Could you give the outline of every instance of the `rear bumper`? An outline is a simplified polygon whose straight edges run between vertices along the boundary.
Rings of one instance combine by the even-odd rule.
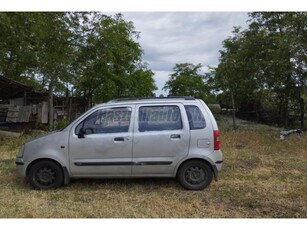
[[[223,154],[221,150],[218,150],[213,152],[212,156],[214,156],[213,158],[213,162],[214,162],[212,166],[214,174],[215,180],[217,181],[220,170],[221,171],[223,163]]]
[[[216,182],[218,179],[219,172],[221,171],[223,161],[222,160],[220,161],[215,162],[215,165],[211,166],[213,167],[213,171],[215,179]]]

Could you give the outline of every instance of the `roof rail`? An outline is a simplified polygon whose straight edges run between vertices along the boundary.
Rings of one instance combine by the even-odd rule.
[[[155,100],[172,99],[178,99],[191,100],[195,100],[195,98],[191,96],[169,96],[167,97],[144,97],[128,98],[123,98],[115,99],[108,101],[108,103],[113,102],[132,101],[135,100],[144,100],[151,99]]]

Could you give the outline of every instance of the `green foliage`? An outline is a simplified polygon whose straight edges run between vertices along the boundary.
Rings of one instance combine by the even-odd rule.
[[[31,42],[34,37],[32,31],[32,27],[31,25],[33,17],[28,16],[26,13],[0,13],[0,73],[1,73],[8,77],[17,79],[20,75],[25,73],[28,70],[32,70],[35,66],[35,55],[33,51],[35,45]]]
[[[206,75],[201,73],[202,64],[195,65],[188,63],[183,63],[181,64],[177,64],[173,69],[174,73],[170,75],[170,77],[163,88],[165,90],[169,90],[169,96],[192,96],[206,100],[210,95],[209,87],[205,84]]]
[[[92,13],[88,14],[84,14],[80,16],[83,20],[80,26],[80,30],[77,36],[80,42],[78,43],[76,57],[74,64],[76,71],[75,85],[77,86],[76,93],[84,96],[87,105],[91,106],[92,103],[106,101],[115,98],[133,96],[151,95],[155,87],[152,72],[145,67],[141,62],[142,50],[140,46],[136,41],[138,39],[139,33],[135,31],[132,22],[126,22],[121,14],[118,14],[113,17],[99,14],[100,13]],[[93,19],[89,20],[90,16]]]
[[[37,123],[35,126],[36,129],[46,131],[50,131],[48,125],[40,123]]]
[[[69,83],[69,79],[65,78],[67,75],[67,67],[70,62],[70,56],[71,50],[68,42],[71,36],[68,26],[65,21],[66,13],[41,13],[0,13],[0,28],[2,32],[0,40],[0,72],[7,77],[15,79],[36,87],[41,84],[41,88],[52,82],[58,90],[62,90],[65,86],[64,82]]]
[[[70,121],[67,119],[61,119],[60,121],[59,119],[55,125],[55,130],[59,130],[65,127],[70,124]]]
[[[129,77],[129,81],[126,87],[126,90],[124,96],[127,97],[150,97],[154,96],[153,91],[157,89],[153,77],[154,73],[150,70],[149,70],[145,67],[140,67],[142,68],[138,68],[134,71],[133,71]]]
[[[83,96],[86,106],[90,106],[95,103],[108,100],[115,97],[152,95],[152,91],[156,89],[153,78],[153,74],[142,62],[142,49],[137,41],[139,34],[135,30],[132,22],[125,21],[122,15],[108,16],[96,12],[86,13],[78,13],[52,12],[48,13],[38,12],[32,13],[0,13],[0,73],[7,77],[16,79],[38,88],[48,87],[59,94],[64,94],[66,88],[71,88],[76,96]]]
[[[253,108],[258,110],[265,104],[273,104],[278,114],[280,123],[288,127],[289,109],[290,105],[300,107],[301,117],[304,117],[305,110],[304,109],[305,104],[301,100],[304,96],[304,90],[307,86],[306,63],[307,44],[306,35],[306,26],[307,14],[299,12],[284,13],[276,12],[257,12],[249,14],[250,24],[248,29],[242,31],[239,27],[233,31],[233,36],[223,41],[223,50],[221,50],[220,62],[214,73],[215,78],[213,80],[217,89],[222,90],[223,94],[221,98],[229,98],[230,92],[234,94],[235,104],[238,109],[243,103],[258,104]],[[300,127],[304,127],[303,122]]]

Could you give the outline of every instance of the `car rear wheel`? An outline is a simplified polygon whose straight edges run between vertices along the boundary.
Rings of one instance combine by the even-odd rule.
[[[37,189],[50,189],[57,188],[63,185],[64,179],[63,171],[60,165],[59,164],[52,161],[44,160],[40,161],[39,161],[33,165],[31,167],[28,175],[30,184]]]
[[[179,181],[182,187],[189,190],[201,190],[206,188],[211,182],[213,178],[213,173],[211,167],[206,163],[202,161],[198,160],[192,160],[183,164],[180,168],[177,175]]]

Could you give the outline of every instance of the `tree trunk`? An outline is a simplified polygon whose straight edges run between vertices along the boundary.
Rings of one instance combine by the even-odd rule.
[[[233,129],[236,130],[237,128],[236,124],[235,111],[235,103],[234,98],[233,91],[231,91],[231,95],[232,109],[232,113],[233,125]]]
[[[48,110],[49,112],[48,121],[49,125],[49,129],[50,131],[54,129],[54,124],[53,120],[54,118],[54,114],[53,97],[53,86],[51,82],[50,81],[49,88],[48,104],[49,108]]]
[[[300,128],[303,129],[304,129],[304,125],[305,109],[305,103],[303,98],[300,98]]]
[[[289,113],[288,109],[289,105],[289,100],[288,95],[286,95],[284,104],[283,113],[283,123],[286,128],[289,126],[288,121],[289,121],[288,116],[289,118]]]
[[[86,111],[87,109],[88,104],[86,94],[86,90],[84,90],[83,93],[83,103],[82,101],[83,105],[83,110]]]
[[[89,108],[89,109],[93,107],[93,96],[91,92],[89,100],[90,101]]]

